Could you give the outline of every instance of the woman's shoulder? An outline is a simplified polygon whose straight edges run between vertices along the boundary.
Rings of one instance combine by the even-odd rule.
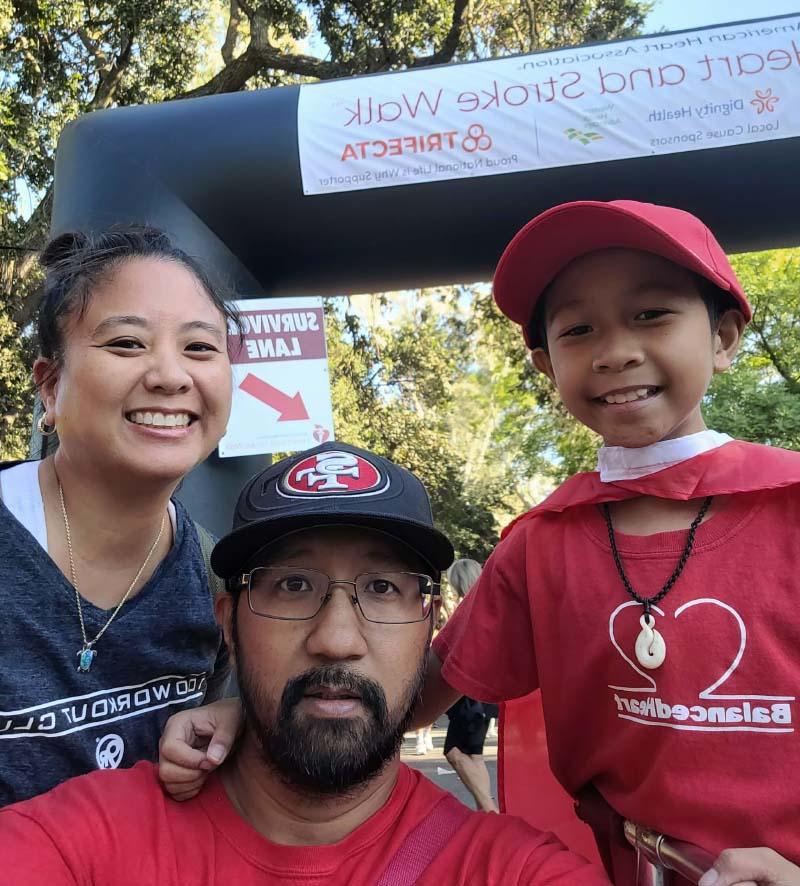
[[[191,549],[196,549],[198,556],[202,556],[204,547],[212,548],[218,539],[200,523],[194,519],[180,500],[173,497],[170,504],[174,507],[175,519],[176,543],[186,542]]]
[[[218,579],[211,568],[210,561],[211,553],[217,540],[203,525],[193,519],[183,504],[173,497],[172,502],[175,508],[176,524],[176,543],[178,559],[184,563],[190,562],[198,568],[198,572],[202,577],[203,583],[213,598],[224,589],[222,580]]]
[[[44,510],[38,476],[39,461],[19,461],[0,463],[0,516],[7,541],[16,547],[23,542],[26,546],[31,540],[46,553],[47,549],[47,537]]]

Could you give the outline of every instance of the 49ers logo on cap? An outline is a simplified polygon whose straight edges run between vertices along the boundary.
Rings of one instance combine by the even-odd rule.
[[[310,456],[299,462],[289,469],[280,482],[279,492],[286,496],[308,496],[321,497],[346,495],[351,496],[376,495],[389,487],[389,477],[384,478],[378,468],[366,459],[353,453],[333,450]]]

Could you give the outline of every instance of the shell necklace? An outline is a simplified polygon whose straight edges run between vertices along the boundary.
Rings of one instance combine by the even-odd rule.
[[[632,598],[643,606],[644,612],[640,619],[641,631],[637,638],[635,645],[636,658],[642,666],[648,669],[656,669],[662,665],[666,656],[666,644],[660,632],[655,629],[655,618],[650,608],[662,600],[671,589],[681,574],[692,551],[696,532],[711,504],[713,496],[709,496],[704,501],[696,517],[690,526],[684,549],[673,572],[659,592],[649,598],[641,597],[633,588],[624,570],[617,547],[614,530],[608,503],[602,503],[602,509],[607,526],[610,544],[616,567],[625,589]]]
[[[70,528],[61,482],[56,473],[61,508],[67,543],[71,580],[75,594],[76,605],[79,619],[82,641],[82,648],[77,652],[78,662],[78,672],[85,673],[89,671],[97,653],[94,647],[109,627],[131,594],[155,551],[163,535],[166,519],[163,515],[158,534],[145,559],[122,598],[110,616],[95,637],[91,640],[87,638],[80,595],[77,584]]]

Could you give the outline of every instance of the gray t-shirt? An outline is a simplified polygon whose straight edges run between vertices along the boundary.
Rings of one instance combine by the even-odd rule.
[[[0,806],[42,793],[70,777],[99,768],[130,767],[140,759],[155,760],[164,723],[173,712],[220,696],[226,676],[227,657],[213,612],[213,604],[195,527],[180,503],[176,502],[176,529],[173,547],[144,587],[122,609],[95,648],[98,653],[88,673],[78,673],[78,652],[82,645],[74,589],[41,546],[0,501]],[[83,600],[82,605],[87,637],[94,638],[110,614]],[[120,575],[120,595],[130,578]]]

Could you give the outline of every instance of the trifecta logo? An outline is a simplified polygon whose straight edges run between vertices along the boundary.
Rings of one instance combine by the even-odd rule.
[[[409,135],[347,143],[343,149],[341,159],[343,161],[373,158],[379,159],[388,156],[400,156],[407,154],[433,153],[460,149],[470,154],[479,151],[487,151],[492,148],[493,140],[480,123],[473,123],[467,129],[466,133],[460,133],[456,130],[416,135]]]

